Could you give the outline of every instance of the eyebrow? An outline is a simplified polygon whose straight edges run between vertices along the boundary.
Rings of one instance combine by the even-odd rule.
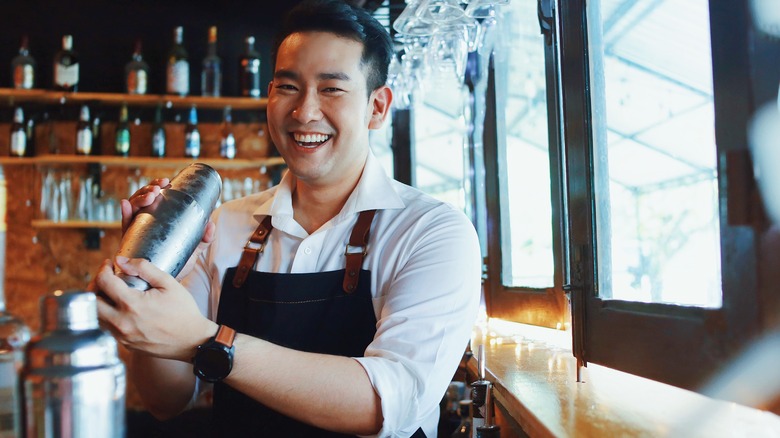
[[[332,73],[321,73],[317,75],[319,80],[333,80],[350,81],[351,77],[345,73],[341,72],[334,72]],[[284,78],[294,80],[298,80],[301,76],[295,72],[290,70],[280,69],[275,72],[274,75],[275,78]]]

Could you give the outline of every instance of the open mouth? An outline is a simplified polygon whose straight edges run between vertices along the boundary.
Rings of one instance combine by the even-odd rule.
[[[304,148],[315,148],[321,145],[329,140],[333,136],[322,134],[302,134],[292,133],[292,136],[295,142],[300,146]]]

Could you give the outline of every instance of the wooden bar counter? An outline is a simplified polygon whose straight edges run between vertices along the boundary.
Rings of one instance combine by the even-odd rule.
[[[582,382],[576,382],[576,361],[571,352],[571,332],[516,325],[492,321],[489,325],[477,325],[472,340],[472,349],[475,353],[481,343],[485,347],[487,379],[493,382],[498,421],[502,428],[502,438],[518,437],[780,437],[780,417],[772,413],[706,397],[696,393],[592,364],[582,369]],[[471,358],[467,365],[468,383],[476,379],[477,369],[476,358]]]

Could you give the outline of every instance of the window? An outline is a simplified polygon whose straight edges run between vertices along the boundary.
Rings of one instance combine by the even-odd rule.
[[[566,173],[575,354],[582,359],[687,388],[696,388],[715,370],[724,363],[758,330],[755,246],[750,229],[728,221],[736,212],[728,196],[744,175],[736,174],[732,151],[746,148],[745,138],[749,92],[735,97],[734,90],[748,90],[749,73],[745,7],[736,3],[713,7],[705,0],[670,1],[598,0],[561,2],[559,18],[561,32],[561,80],[564,104]]]

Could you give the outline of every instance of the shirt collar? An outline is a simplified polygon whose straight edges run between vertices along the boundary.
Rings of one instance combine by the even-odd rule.
[[[360,179],[356,187],[350,195],[340,213],[334,219],[339,221],[365,210],[400,209],[406,205],[393,186],[394,181],[387,176],[379,161],[370,150]],[[274,194],[257,208],[253,214],[259,222],[265,216],[270,215],[274,216],[274,226],[279,227],[283,221],[293,220],[292,197],[292,191],[295,184],[295,176],[287,170],[283,176]]]

